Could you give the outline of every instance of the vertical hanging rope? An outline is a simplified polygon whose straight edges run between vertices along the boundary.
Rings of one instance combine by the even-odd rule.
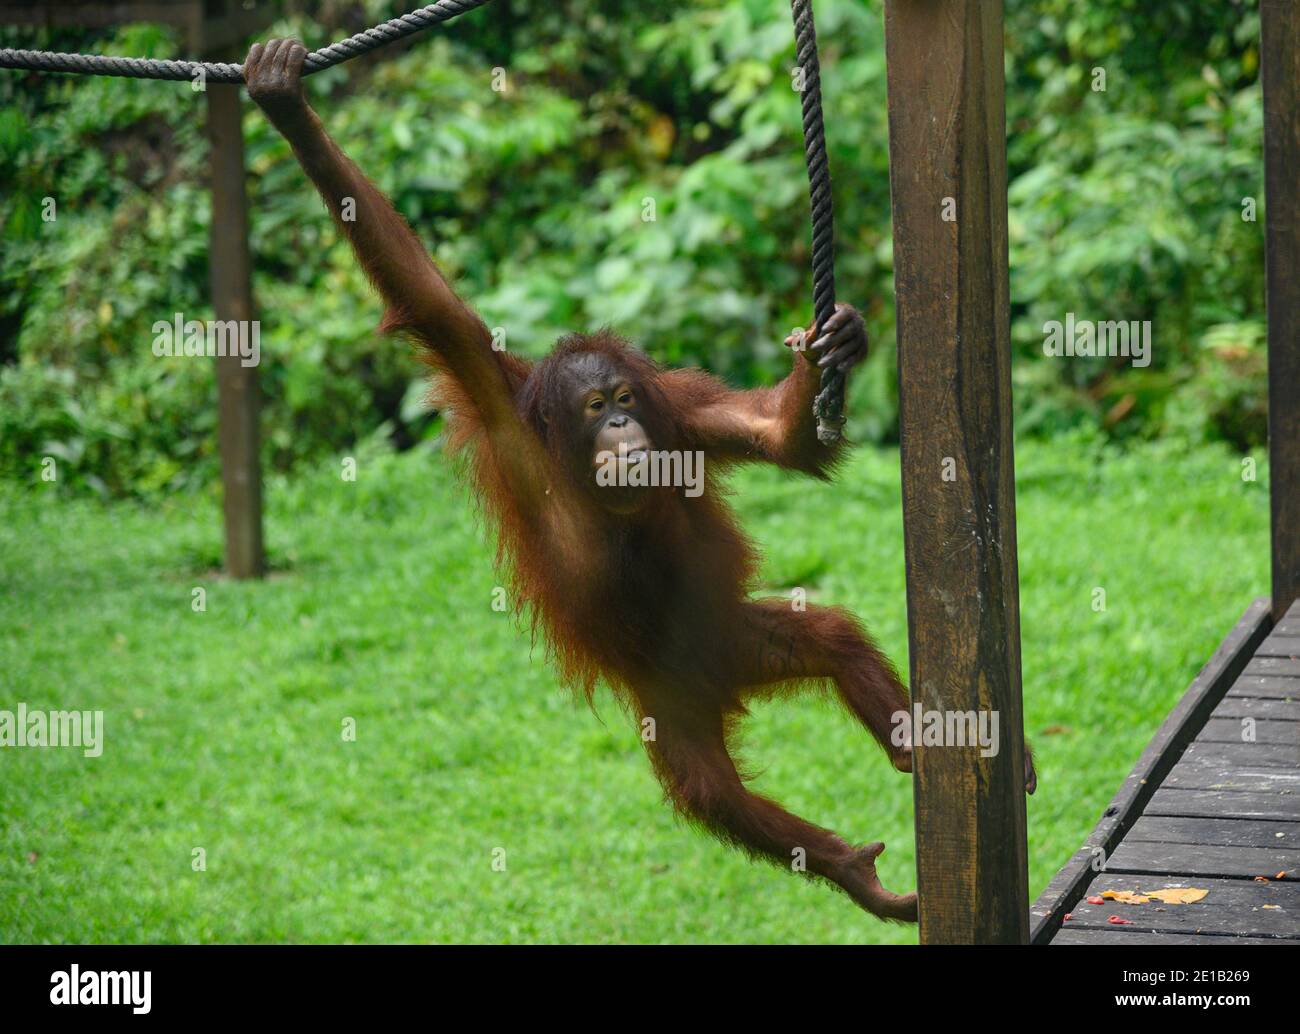
[[[820,83],[820,70],[811,0],[791,0],[796,39],[796,60],[803,77],[801,95],[806,163],[810,187],[814,317],[819,328],[824,328],[835,308],[833,217],[830,172],[825,140]],[[828,446],[839,440],[844,420],[845,374],[837,369],[827,368],[821,372],[821,386],[814,405],[819,440]]]

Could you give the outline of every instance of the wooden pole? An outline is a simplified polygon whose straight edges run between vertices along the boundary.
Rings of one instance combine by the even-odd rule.
[[[251,284],[240,89],[238,85],[208,83],[206,87],[210,152],[212,211],[210,231],[210,288],[216,320],[252,321],[254,314]],[[261,487],[259,455],[259,395],[256,367],[244,366],[238,355],[215,358],[218,393],[218,433],[222,472],[226,570],[235,578],[260,577],[264,571]]]
[[[885,10],[901,414],[903,501],[913,704],[948,719],[969,711],[998,721],[999,750],[986,758],[978,746],[926,745],[923,728],[913,728],[920,938],[923,943],[1027,943],[1028,893],[1010,367],[1002,1],[998,0],[887,0]]]
[[[1277,622],[1300,595],[1300,200],[1296,197],[1300,186],[1300,3],[1295,0],[1261,0],[1261,60],[1265,119],[1266,285],[1268,332],[1269,429],[1271,509],[1272,617]]]

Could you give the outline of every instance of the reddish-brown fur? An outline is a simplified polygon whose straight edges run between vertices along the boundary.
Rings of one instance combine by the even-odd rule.
[[[476,494],[499,533],[500,559],[512,576],[516,599],[542,631],[564,680],[590,696],[602,677],[640,719],[653,718],[655,738],[645,744],[666,793],[681,813],[750,852],[790,866],[798,847],[806,853],[809,872],[834,879],[842,868],[865,868],[863,854],[828,832],[811,825],[747,790],[726,749],[729,736],[754,695],[830,686],[904,769],[908,754],[890,744],[891,717],[908,704],[895,672],[847,611],[812,606],[798,612],[784,599],[752,600],[757,555],[722,496],[719,471],[748,456],[724,450],[714,455],[690,415],[748,395],[747,405],[767,409],[779,391],[735,393],[700,371],[664,371],[606,330],[592,336],[572,335],[537,367],[498,352],[503,378],[515,388],[518,417],[547,445],[544,481],[585,531],[572,540],[581,552],[573,556],[519,513],[515,488],[504,476],[475,403],[432,348],[422,353],[438,372],[432,398],[446,412],[451,448],[462,453]],[[633,518],[607,514],[572,483],[561,436],[548,434],[541,417],[546,369],[585,349],[612,355],[654,400],[669,435],[656,437],[656,447],[705,451],[706,489],[697,499],[667,488]],[[810,440],[781,457],[783,465],[823,476],[839,455]],[[908,918],[911,899],[874,899],[866,879],[858,902],[891,918]]]
[[[737,462],[762,461],[825,478],[840,454],[817,443],[811,409],[819,378],[814,365],[797,355],[790,375],[774,388],[735,392],[700,370],[663,370],[610,332],[570,336],[537,365],[494,349],[488,328],[454,293],[408,226],[330,139],[300,94],[303,48],[286,40],[252,49],[244,68],[251,93],[286,137],[387,305],[383,328],[411,336],[436,372],[435,397],[447,413],[450,448],[464,456],[473,489],[498,530],[499,556],[511,573],[518,604],[530,610],[565,681],[589,695],[602,677],[642,721],[643,739],[666,793],[679,811],[717,836],[760,857],[832,880],[865,909],[889,919],[915,919],[915,895],[900,897],[881,888],[873,864],[883,844],[857,848],[750,791],[728,752],[728,738],[752,697],[800,688],[828,685],[905,771],[910,769],[910,745],[891,745],[892,716],[907,709],[907,696],[893,670],[848,612],[819,606],[796,611],[786,599],[752,600],[757,555],[724,500],[718,474]],[[654,488],[647,505],[628,516],[601,506],[577,473],[587,458],[575,454],[573,416],[564,408],[559,373],[577,357],[594,352],[609,358],[634,387],[655,448],[703,452],[707,490],[692,499],[679,487]],[[340,217],[344,198],[355,202],[355,218]]]

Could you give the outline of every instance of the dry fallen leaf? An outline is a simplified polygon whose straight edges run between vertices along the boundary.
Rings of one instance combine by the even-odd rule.
[[[1150,898],[1141,893],[1129,891],[1117,891],[1110,890],[1103,891],[1101,897],[1106,900],[1112,900],[1127,904],[1143,904],[1149,902]]]
[[[1100,904],[1104,899],[1131,905],[1146,904],[1156,900],[1169,904],[1185,904],[1199,901],[1207,896],[1208,891],[1200,888],[1170,887],[1156,890],[1128,891],[1107,890],[1102,892],[1099,898],[1089,898],[1089,903]]]
[[[1167,904],[1184,904],[1193,903],[1201,900],[1207,896],[1208,890],[1197,888],[1165,888],[1165,889],[1143,892],[1148,896],[1159,900]]]

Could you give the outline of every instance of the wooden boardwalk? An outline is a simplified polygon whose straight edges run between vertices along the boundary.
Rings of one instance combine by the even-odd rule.
[[[1059,944],[1258,943],[1300,945],[1300,601],[1273,628],[1265,599],[1252,605],[1156,735],[1083,848],[1055,878],[1030,912],[1034,942]],[[1209,893],[1198,903],[1126,905],[1109,899],[1094,905],[1086,900],[1105,891],[1148,891],[1177,886],[1203,888]],[[1131,924],[1112,924],[1113,915]]]

